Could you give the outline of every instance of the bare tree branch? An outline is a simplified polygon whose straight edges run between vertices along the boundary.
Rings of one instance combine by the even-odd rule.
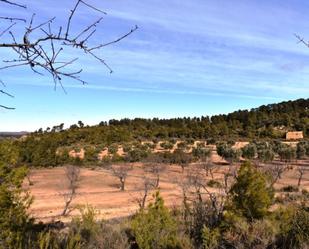
[[[12,21],[10,22],[17,21],[21,21],[25,23],[26,23],[26,19],[21,18],[9,17],[2,17],[1,15],[0,19],[5,20]]]
[[[58,27],[54,27],[54,23],[56,16],[43,22],[35,24],[35,14],[27,21],[19,17],[0,17],[0,20],[9,21],[13,22],[6,28],[0,32],[0,38],[4,37],[4,34],[9,34],[11,38],[0,42],[0,48],[10,50],[16,55],[16,58],[2,61],[8,65],[0,67],[0,70],[24,66],[29,66],[34,73],[41,75],[45,72],[51,76],[54,82],[55,88],[59,84],[65,92],[62,82],[63,78],[67,78],[75,80],[83,84],[87,84],[85,80],[81,79],[80,74],[84,71],[81,69],[72,69],[72,65],[77,62],[78,58],[74,58],[64,61],[59,59],[62,54],[69,48],[78,50],[98,61],[112,73],[112,69],[102,57],[96,51],[100,49],[119,42],[127,37],[137,30],[137,25],[128,32],[112,41],[98,45],[90,46],[90,39],[97,33],[97,26],[102,22],[103,17],[99,18],[83,28],[77,34],[73,34],[73,21],[79,9],[83,6],[89,9],[105,15],[107,13],[94,6],[89,4],[83,0],[76,0],[75,4],[63,26]],[[25,28],[25,32],[21,35],[15,35],[13,29],[18,21],[24,21],[29,24]],[[16,1],[0,0],[0,3],[12,5],[17,7],[26,8],[26,6],[15,2]]]
[[[9,110],[15,110],[15,108],[6,106],[4,105],[0,105],[0,109],[1,108]]]
[[[11,5],[23,8],[26,8],[26,5],[19,4],[12,1],[4,0],[0,0],[0,2],[1,2]]]

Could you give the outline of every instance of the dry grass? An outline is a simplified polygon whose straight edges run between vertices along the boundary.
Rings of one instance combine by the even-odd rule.
[[[133,169],[129,173],[125,187],[127,191],[119,191],[119,180],[114,176],[112,171],[107,169],[97,168],[93,170],[86,168],[81,169],[76,198],[72,201],[72,206],[90,204],[100,211],[101,217],[107,219],[127,216],[133,214],[138,208],[137,197],[142,194],[143,188],[143,181],[144,171],[141,164],[137,163],[132,165]],[[34,185],[29,185],[27,180],[24,185],[35,199],[30,209],[30,213],[39,220],[45,221],[49,221],[53,219],[59,219],[64,206],[64,200],[63,195],[68,189],[65,176],[65,171],[63,167],[58,167],[49,169],[34,169],[31,173],[31,180]],[[160,191],[167,205],[174,206],[181,204],[182,192],[178,183],[186,174],[181,174],[181,167],[176,165],[169,165],[166,170],[162,175],[160,181]],[[296,168],[296,163],[293,163],[293,168],[283,173],[282,178],[275,185],[275,189],[280,189],[284,186],[291,185],[297,186],[298,175]],[[212,160],[219,165],[213,178],[221,180],[225,171],[228,167],[225,161],[220,158],[216,153],[213,153]],[[302,188],[309,190],[309,170],[304,175],[302,182]],[[309,169],[309,160],[297,161],[297,165],[303,165]],[[76,209],[70,213],[68,217],[60,219],[65,221],[78,213]]]

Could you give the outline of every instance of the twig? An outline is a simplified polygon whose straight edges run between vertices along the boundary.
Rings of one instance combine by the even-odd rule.
[[[90,48],[88,44],[97,31],[97,27],[102,21],[104,17],[100,17],[89,25],[84,27],[76,34],[72,34],[72,22],[77,12],[78,8],[82,5],[88,8],[99,12],[105,15],[105,12],[87,3],[83,0],[77,0],[69,15],[65,25],[56,28],[56,33],[53,25],[55,17],[35,25],[35,13],[31,17],[23,35],[19,36],[15,36],[11,29],[17,22],[12,23],[10,26],[0,33],[0,38],[7,32],[10,36],[9,40],[4,42],[0,43],[0,48],[12,50],[15,54],[16,58],[2,61],[9,64],[0,68],[1,70],[23,66],[29,66],[32,71],[42,76],[44,72],[50,74],[53,80],[55,87],[59,84],[65,92],[62,82],[62,78],[69,78],[85,84],[88,83],[79,77],[83,70],[73,70],[69,67],[76,62],[79,58],[74,58],[64,61],[59,59],[67,46],[79,50],[103,64],[112,74],[112,69],[102,57],[97,54],[97,50],[102,48],[119,42],[130,35],[139,28],[136,26],[128,32],[115,40],[105,43]],[[0,17],[0,20],[19,21],[27,21],[21,18]],[[1,2],[25,8],[26,6],[18,4],[14,2],[5,0],[0,0]],[[22,37],[21,41],[18,41],[17,37]]]
[[[24,5],[22,5],[11,1],[5,0],[0,0],[0,2],[4,2],[4,3],[19,7],[24,8],[28,8]]]

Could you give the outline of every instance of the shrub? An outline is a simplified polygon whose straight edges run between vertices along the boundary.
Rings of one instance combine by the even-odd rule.
[[[222,184],[219,182],[215,180],[210,180],[207,182],[207,186],[214,188],[218,188],[222,187]]]
[[[84,159],[86,162],[93,163],[98,162],[98,154],[96,148],[92,146],[89,146],[85,147],[85,155]]]
[[[167,149],[172,149],[173,148],[173,144],[169,142],[161,142],[160,146],[164,149],[169,150]]]
[[[281,191],[286,192],[298,192],[299,191],[298,187],[290,185],[282,187]]]
[[[239,213],[249,219],[256,219],[262,218],[268,213],[268,209],[273,202],[274,192],[273,188],[268,186],[267,181],[267,177],[252,166],[250,162],[245,162],[240,167],[236,181],[232,187],[230,192],[235,212]]]
[[[307,155],[309,154],[309,143],[306,141],[302,141],[297,144],[296,153],[297,155],[297,159],[302,159]]]
[[[288,145],[282,144],[278,149],[278,153],[280,157],[281,160],[287,162],[289,162],[295,159],[296,159],[297,155],[296,153],[296,149]]]
[[[259,149],[258,152],[258,159],[263,162],[265,163],[270,162],[274,160],[275,155],[272,149],[268,148],[263,148],[265,149]]]
[[[112,226],[103,221],[96,221],[97,211],[89,206],[84,207],[80,208],[81,217],[74,218],[68,225],[67,231],[48,230],[40,233],[38,237],[38,248],[43,249],[86,249],[90,248],[111,249],[128,249],[129,245],[128,240],[124,232],[116,228],[116,226]]]
[[[180,142],[177,144],[177,148],[183,150],[186,148],[187,144],[186,142]]]
[[[212,229],[209,228],[205,226],[204,227],[202,231],[202,233],[203,245],[204,249],[214,249],[218,247],[219,243],[220,236],[220,232],[218,228]]]
[[[186,138],[186,143],[190,145],[193,145],[195,141],[193,138],[188,138],[187,140]]]
[[[144,150],[136,148],[137,149],[130,150],[127,155],[125,159],[126,159],[126,161],[132,162],[136,162],[140,161],[144,159],[148,156],[149,153],[148,150]]]
[[[192,151],[192,155],[197,158],[202,159],[210,157],[211,153],[212,152],[208,149],[201,147],[196,147],[198,148],[193,148]]]
[[[177,224],[169,212],[169,211],[164,205],[164,201],[160,196],[158,191],[153,198],[155,198],[154,203],[149,204],[148,208],[144,211],[140,211],[133,219],[131,223],[132,230],[136,240],[137,245],[140,249],[167,248],[173,249],[174,248],[181,248],[180,240],[177,236]]]
[[[255,157],[257,153],[257,149],[255,144],[249,144],[245,146],[240,150],[242,150],[242,154],[244,158],[249,159],[249,160],[254,158]]]
[[[0,162],[0,248],[6,248],[10,249],[19,248],[27,248],[28,242],[31,241],[32,233],[32,229],[34,225],[34,220],[29,217],[27,210],[31,203],[31,199],[28,194],[23,192],[21,188],[22,182],[27,173],[27,169],[23,167],[15,168],[8,166],[4,163]]]
[[[171,138],[170,137],[169,142],[174,145],[177,141],[175,138]]]
[[[231,218],[229,226],[226,230],[223,231],[222,236],[223,244],[226,246],[222,248],[274,248],[270,246],[274,244],[276,237],[276,230],[272,223],[268,219],[255,220],[249,221],[241,217],[229,217]]]
[[[128,144],[124,144],[123,147],[123,151],[127,153],[128,152],[132,149],[132,145],[127,143]]]
[[[210,138],[208,139],[207,140],[207,145],[209,145],[216,144],[216,140],[214,138]]]
[[[118,145],[114,144],[110,145],[108,148],[108,152],[111,154],[116,154],[118,150]]]
[[[304,206],[297,206],[293,205],[286,208],[280,208],[274,212],[274,222],[277,222],[279,231],[277,237],[278,237],[276,243],[277,248],[295,249],[302,248],[307,248],[309,243],[309,213]]]

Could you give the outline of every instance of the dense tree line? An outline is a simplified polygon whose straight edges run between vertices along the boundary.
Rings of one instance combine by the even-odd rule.
[[[284,137],[286,131],[291,130],[303,131],[305,136],[308,137],[309,127],[309,99],[299,99],[299,100],[283,102],[278,104],[273,104],[249,110],[238,111],[225,115],[206,116],[190,118],[158,119],[159,118],[147,119],[136,118],[132,120],[128,119],[116,120],[111,120],[108,122],[101,122],[99,125],[91,127],[86,126],[80,121],[67,130],[63,130],[63,124],[49,128],[44,131],[41,129],[36,133],[41,134],[60,132],[63,139],[64,143],[70,144],[81,141],[95,144],[131,141],[132,139],[179,138],[208,139],[221,137],[252,138],[280,138]]]
[[[151,141],[155,144],[145,145],[151,148],[159,141],[165,141],[160,146],[166,149],[171,149],[178,138],[186,143],[177,145],[183,149],[198,139],[205,140],[209,143],[213,143],[224,140],[229,141],[238,139],[253,140],[282,139],[285,135],[286,131],[291,130],[296,130],[303,131],[306,138],[308,137],[309,125],[309,99],[300,99],[298,100],[285,102],[264,106],[248,111],[238,111],[225,115],[218,115],[210,117],[190,118],[160,119],[142,119],[138,118],[134,119],[111,120],[92,127],[86,126],[80,120],[76,125],[72,125],[69,129],[64,130],[64,124],[57,125],[46,130],[40,129],[24,138],[14,142],[21,148],[20,153],[21,162],[27,163],[32,165],[41,166],[49,165],[49,166],[61,164],[62,158],[57,154],[57,150],[62,147],[78,148],[88,148],[87,152],[87,156],[94,158],[93,155],[101,149],[107,147],[111,152],[115,151],[116,144],[122,144],[125,151],[132,155],[134,161],[145,156],[144,152],[146,148],[136,148],[139,150],[132,150],[130,143],[139,143],[144,140]],[[266,157],[271,157],[271,151],[259,150]],[[296,152],[299,157],[304,153],[304,148],[301,148]],[[236,155],[236,151],[230,150],[230,160]]]

